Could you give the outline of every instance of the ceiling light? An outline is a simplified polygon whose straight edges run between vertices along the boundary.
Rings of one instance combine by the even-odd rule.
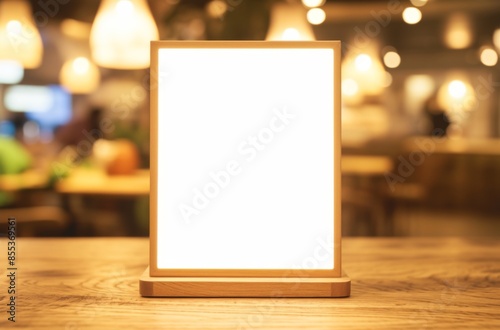
[[[455,73],[446,83],[442,84],[438,91],[437,98],[438,103],[446,112],[447,116],[450,120],[451,123],[460,123],[470,117],[466,113],[475,109],[477,105],[477,99],[475,91],[469,81],[467,75]]]
[[[307,11],[307,18],[308,22],[314,25],[318,25],[324,22],[326,17],[326,15],[323,9],[319,8],[313,8]]]
[[[417,24],[422,19],[422,15],[421,11],[417,8],[413,7],[407,7],[403,12],[403,20],[408,24],[412,24],[410,25]]]
[[[397,52],[393,51],[389,51],[384,55],[383,60],[385,65],[389,68],[395,68],[399,66],[401,62],[401,58],[399,54]]]
[[[359,90],[359,88],[358,83],[353,79],[349,78],[342,81],[342,94],[348,96],[353,96],[357,94]]]
[[[448,88],[448,92],[451,97],[455,99],[462,99],[466,94],[467,90],[466,86],[464,82],[460,80],[454,80],[449,83]]]
[[[267,40],[315,40],[314,34],[311,26],[306,19],[306,13],[304,8],[300,4],[282,3],[276,3],[271,10],[270,24],[266,39]]]
[[[100,79],[100,74],[97,67],[85,57],[78,57],[76,58],[65,62],[60,72],[60,80],[62,85],[74,94],[86,94],[92,92],[98,87]]]
[[[493,36],[493,42],[496,48],[500,51],[500,28],[499,28],[495,30]]]
[[[370,56],[366,54],[360,54],[356,56],[355,61],[355,66],[358,71],[364,72],[369,70],[372,65],[372,61],[373,62]]]
[[[412,4],[416,7],[421,7],[427,4],[428,2],[428,0],[410,0]]]
[[[468,47],[472,44],[473,38],[472,28],[469,17],[464,14],[458,13],[450,16],[448,19],[445,29],[444,39],[446,46],[452,49],[463,49]]]
[[[64,19],[61,23],[60,27],[63,34],[70,37],[78,39],[88,39],[90,34],[91,28],[91,24],[84,22],[72,19]]]
[[[213,0],[208,3],[205,8],[207,12],[208,15],[213,18],[222,18],[228,9],[227,3],[225,1],[219,0]]]
[[[481,50],[480,55],[480,59],[483,65],[491,67],[496,65],[498,61],[498,55],[496,51],[492,48],[490,47],[486,47]]]
[[[312,8],[322,6],[327,1],[325,0],[302,0],[302,4],[307,7]]]
[[[90,43],[93,59],[99,66],[117,69],[141,69],[149,67],[149,63],[150,55],[149,48],[151,40],[157,40],[159,36],[157,27],[147,4],[145,0],[102,0],[91,30]]]
[[[43,55],[43,49],[42,40],[33,18],[30,4],[24,0],[16,1],[0,1],[0,60],[12,60],[19,61],[25,69],[30,69],[39,67],[41,63]]]
[[[392,75],[388,72],[385,72],[384,77],[384,78],[381,82],[381,84],[382,86],[387,88],[388,87],[392,84],[393,80],[393,79]]]

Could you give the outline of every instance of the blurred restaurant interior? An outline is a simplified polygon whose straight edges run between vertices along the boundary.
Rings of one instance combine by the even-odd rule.
[[[500,236],[500,64],[500,1],[491,0],[204,0],[0,0],[0,223],[4,232],[8,215],[16,215],[19,236],[147,236],[149,223],[149,40],[342,40],[342,222],[344,236]]]

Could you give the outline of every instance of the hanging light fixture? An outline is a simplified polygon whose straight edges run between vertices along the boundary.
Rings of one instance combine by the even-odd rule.
[[[500,52],[500,28],[498,28],[494,31],[493,38],[493,43],[499,52]]]
[[[62,85],[74,94],[86,94],[92,92],[98,87],[100,79],[100,74],[98,68],[90,61],[85,57],[78,57],[73,59],[72,59],[65,62],[60,72],[60,80]]]
[[[24,0],[8,0],[6,1],[0,1],[0,60],[14,60],[20,62],[25,69],[31,69],[39,67],[41,63],[43,54],[43,49],[42,40],[33,18],[30,4]]]
[[[102,0],[102,1],[92,26],[90,37],[90,43],[93,59],[98,66],[117,69],[140,69],[149,67],[149,46],[151,40],[157,40],[159,37],[158,30],[148,6],[145,0]]]
[[[463,13],[455,13],[448,17],[445,28],[444,35],[444,41],[447,47],[451,49],[463,49],[467,48],[471,46],[474,40],[473,41],[474,34],[471,20],[469,16]]]
[[[314,34],[311,26],[306,19],[306,11],[300,3],[277,3],[271,8],[270,26],[267,35],[266,40],[315,40]]]
[[[344,80],[351,79],[357,83],[357,91],[364,96],[374,96],[381,95],[384,90],[388,76],[387,76],[383,65],[379,57],[378,45],[376,43],[372,43],[364,48],[362,52],[354,49],[350,49],[345,56],[342,63],[342,75]]]
[[[469,116],[468,112],[472,111],[477,105],[477,101],[476,93],[472,85],[471,85],[469,77],[464,73],[456,73],[454,72],[449,75],[445,82],[441,86],[438,91],[437,100],[442,108],[446,110],[446,114],[453,124],[460,124],[466,120]]]

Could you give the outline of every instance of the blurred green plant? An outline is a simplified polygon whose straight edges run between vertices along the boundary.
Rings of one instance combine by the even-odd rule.
[[[31,167],[33,160],[31,156],[24,146],[16,140],[12,138],[4,137],[0,136],[0,175],[17,174],[22,172]],[[0,207],[7,205],[13,201],[13,197],[11,193],[0,191]]]

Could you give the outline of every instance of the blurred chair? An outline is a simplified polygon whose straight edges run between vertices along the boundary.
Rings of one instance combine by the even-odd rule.
[[[342,233],[346,236],[383,236],[392,235],[393,230],[392,225],[392,218],[387,209],[387,194],[388,187],[384,177],[385,173],[392,170],[393,166],[393,162],[389,157],[379,156],[355,156],[347,155],[342,157],[342,212],[343,226]]]

